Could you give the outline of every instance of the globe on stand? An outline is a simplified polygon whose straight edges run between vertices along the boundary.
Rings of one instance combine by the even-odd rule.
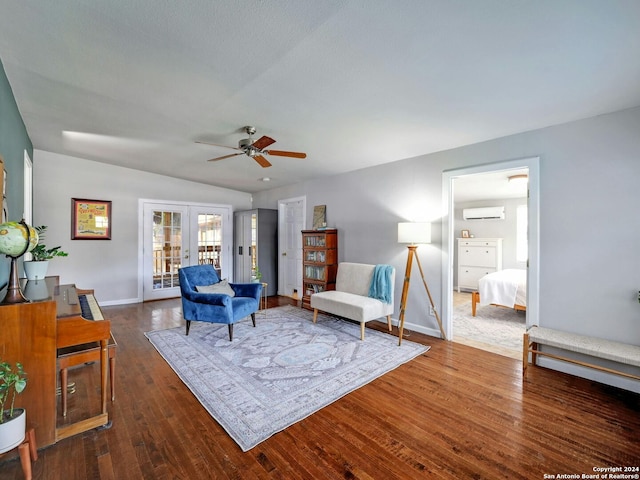
[[[6,296],[0,304],[12,304],[28,302],[21,292],[17,267],[17,259],[34,248],[38,243],[38,235],[35,229],[27,224],[23,220],[19,222],[7,222],[0,224],[0,252],[11,258],[11,266]]]

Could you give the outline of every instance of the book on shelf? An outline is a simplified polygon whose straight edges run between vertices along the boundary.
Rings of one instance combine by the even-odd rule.
[[[325,246],[325,241],[324,237],[312,236],[307,236],[305,239],[305,245],[311,247],[320,247]]]
[[[326,258],[326,256],[325,252],[321,251],[310,251],[312,252],[307,252],[306,259],[307,262],[313,262],[324,263]]]
[[[307,284],[306,286],[305,284],[306,291],[306,295],[309,296],[315,293],[317,293],[321,292],[325,290],[324,286],[320,285],[312,284]]]
[[[309,279],[316,280],[324,280],[325,276],[325,270],[324,266],[316,266],[306,265],[305,268],[305,277]]]

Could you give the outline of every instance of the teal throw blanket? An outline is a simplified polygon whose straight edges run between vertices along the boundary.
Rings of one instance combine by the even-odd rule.
[[[392,303],[391,293],[392,289],[391,281],[391,277],[393,270],[393,266],[388,265],[379,264],[375,266],[369,291],[368,296],[372,298],[378,299],[385,303],[390,304]]]

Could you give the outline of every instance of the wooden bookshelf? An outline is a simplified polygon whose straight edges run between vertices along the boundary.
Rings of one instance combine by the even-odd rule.
[[[325,230],[302,230],[303,259],[303,285],[302,308],[311,309],[310,302],[310,298],[313,293],[329,290],[334,290],[338,264],[338,238],[336,229],[329,229]]]

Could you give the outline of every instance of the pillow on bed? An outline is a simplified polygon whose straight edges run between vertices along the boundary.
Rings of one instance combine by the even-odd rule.
[[[230,285],[227,280],[222,280],[215,284],[203,286],[196,286],[196,291],[200,293],[210,293],[225,294],[234,297],[235,293]]]

